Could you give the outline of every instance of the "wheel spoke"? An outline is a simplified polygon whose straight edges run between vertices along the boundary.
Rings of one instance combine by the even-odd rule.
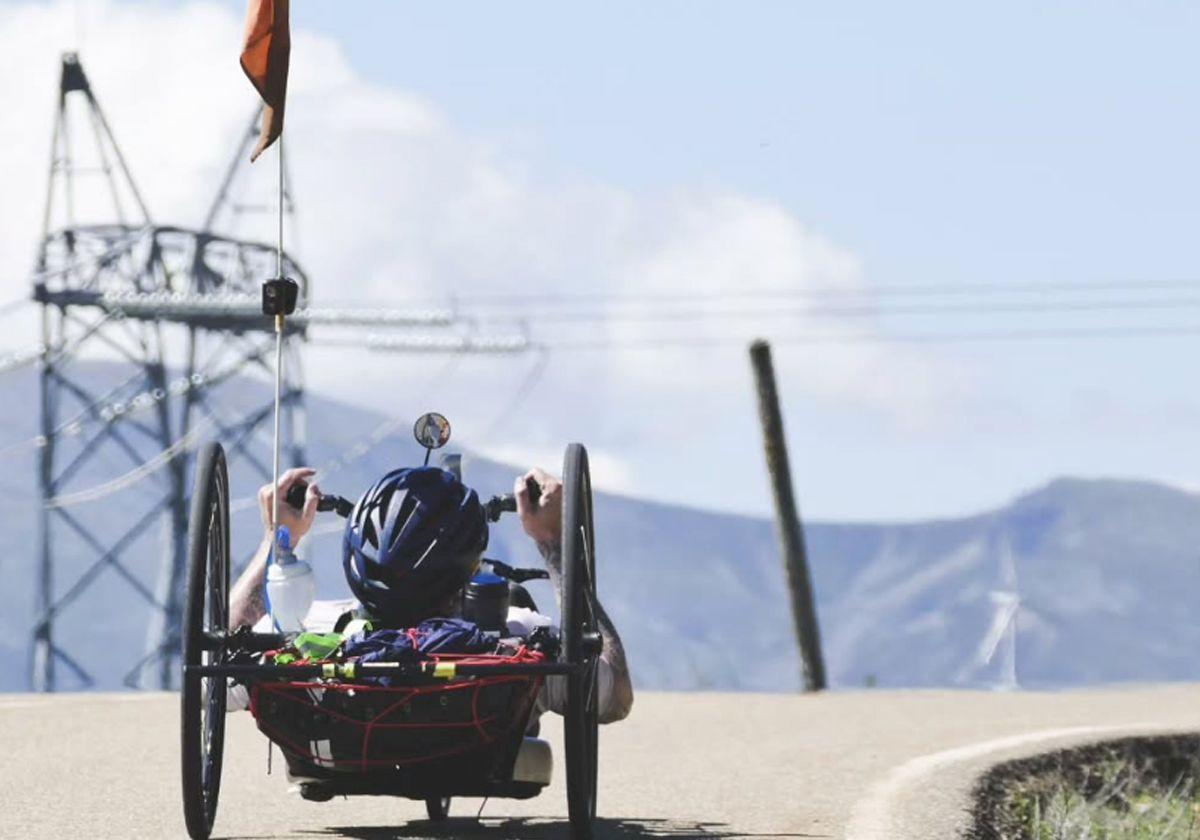
[[[579,529],[580,533],[580,540],[584,557],[583,567],[585,574],[586,591],[594,591],[595,587],[593,571],[594,565],[591,542],[588,538],[588,533],[585,526],[581,525]],[[595,629],[597,621],[595,616],[594,603],[591,598],[583,597],[583,603],[587,613],[586,626],[589,631]]]
[[[598,710],[598,692],[597,688],[598,674],[598,658],[593,658],[587,670],[586,680],[584,685],[586,710],[590,712]]]

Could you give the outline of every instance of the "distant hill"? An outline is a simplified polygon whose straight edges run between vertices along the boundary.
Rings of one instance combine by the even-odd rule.
[[[833,686],[1001,686],[1011,678],[1011,639],[991,625],[1017,592],[1015,673],[1020,686],[1045,687],[1135,681],[1200,680],[1200,497],[1149,482],[1062,479],[1022,497],[1001,509],[962,519],[901,524],[812,523],[806,528],[828,669]],[[770,521],[602,494],[596,499],[600,593],[626,641],[636,682],[641,687],[671,689],[794,690],[800,682],[774,528]],[[37,433],[37,377],[27,369],[0,380],[0,691],[25,690],[37,568],[36,448],[3,449]],[[105,569],[90,594],[61,613],[58,636],[107,688],[115,688],[143,647],[148,609],[112,569]],[[376,414],[309,395],[309,460],[318,465],[347,451],[385,419]],[[385,469],[417,458],[406,421],[392,436],[324,479],[325,488],[352,496]],[[106,510],[100,530],[111,538],[160,493],[153,476],[104,500],[79,506],[78,511]],[[344,593],[335,525],[312,541],[321,594],[330,597]],[[507,490],[519,468],[468,456],[465,477],[485,495]],[[118,558],[130,573],[154,589],[159,551],[156,531]],[[537,561],[534,550],[512,521],[494,529],[492,556],[529,565]],[[55,591],[61,593],[86,571],[79,540],[65,539]],[[237,556],[244,557],[259,534],[255,511],[248,506],[233,518]],[[226,400],[248,406],[269,400],[269,386],[245,379],[226,385]],[[84,471],[80,486],[102,483],[132,466],[115,462]],[[233,471],[234,497],[250,495],[259,482],[244,466]],[[86,376],[105,381],[113,372],[103,365],[85,365]],[[547,605],[553,595],[540,583],[534,595]]]

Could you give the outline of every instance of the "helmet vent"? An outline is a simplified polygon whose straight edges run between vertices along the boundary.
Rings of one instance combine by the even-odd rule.
[[[393,531],[391,548],[396,548],[407,534],[409,526],[413,519],[420,509],[420,503],[418,502],[412,506],[402,526]]]
[[[376,549],[379,547],[379,542],[375,527],[369,516],[363,520],[361,531],[363,539]]]
[[[414,570],[420,566],[431,553],[438,544],[438,539],[434,539],[419,559],[414,563],[413,568]]]

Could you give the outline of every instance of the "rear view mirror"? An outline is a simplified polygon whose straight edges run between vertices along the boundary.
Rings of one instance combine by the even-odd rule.
[[[451,435],[451,427],[449,422],[441,413],[429,412],[418,418],[413,428],[414,437],[419,444],[427,450],[426,459],[426,465],[432,451],[446,445]]]

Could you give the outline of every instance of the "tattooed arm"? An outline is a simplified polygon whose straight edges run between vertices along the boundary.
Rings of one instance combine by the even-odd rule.
[[[621,720],[628,716],[633,704],[633,691],[623,644],[614,625],[598,599],[596,603],[596,616],[603,643],[601,658],[602,665],[608,665],[612,678],[612,688],[611,701],[601,708],[600,723],[607,723]],[[562,550],[560,540],[538,541],[538,548],[545,561],[561,614],[560,583]]]
[[[527,534],[534,539],[549,572],[556,599],[559,600],[562,559],[561,532],[562,503],[561,482],[538,468],[517,480],[515,487],[519,515]],[[624,648],[617,630],[601,604],[596,601],[596,616],[603,643],[601,657],[601,687],[605,688],[604,671],[611,679],[611,692],[606,703],[602,702],[599,719],[602,724],[624,719],[630,713],[633,703],[633,690]],[[531,505],[525,480],[531,477],[537,481],[541,489],[541,496],[536,509]]]
[[[230,594],[230,627],[235,628],[243,625],[252,626],[266,614],[264,591],[264,580],[265,570],[271,547],[271,539],[269,534],[264,536],[250,563],[235,582]]]
[[[264,579],[266,566],[271,550],[274,529],[271,525],[273,501],[271,484],[260,487],[258,498],[264,531],[263,539],[250,563],[238,578],[230,593],[230,626],[234,628],[244,625],[252,626],[266,614],[264,591]],[[318,486],[310,484],[306,493],[304,510],[296,510],[285,501],[287,492],[296,481],[308,481],[315,474],[315,470],[297,467],[282,474],[278,486],[280,523],[289,528],[293,545],[297,545],[311,527],[320,496]]]

